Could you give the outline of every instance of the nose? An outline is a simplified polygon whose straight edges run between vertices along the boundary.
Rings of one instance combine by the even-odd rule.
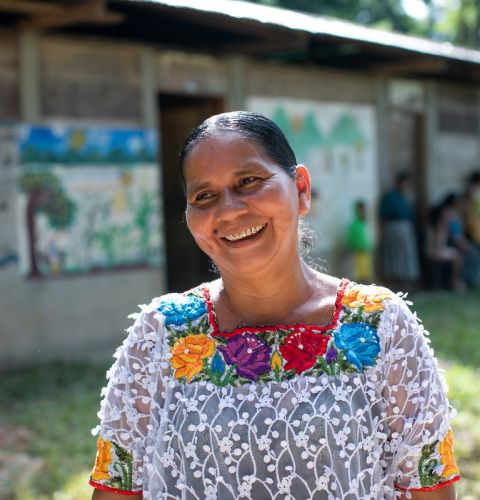
[[[236,218],[237,216],[242,215],[247,212],[247,206],[241,195],[230,190],[225,190],[222,194],[219,201],[217,205],[217,211],[216,215],[217,221],[230,221]]]

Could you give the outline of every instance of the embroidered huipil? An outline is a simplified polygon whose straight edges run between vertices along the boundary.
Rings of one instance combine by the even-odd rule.
[[[169,294],[154,300],[137,315],[124,344],[119,348],[103,396],[96,459],[90,482],[95,487],[127,494],[142,492],[146,499],[329,499],[391,499],[405,490],[432,490],[460,479],[453,455],[452,435],[448,424],[451,413],[433,353],[424,336],[422,326],[401,297],[384,288],[359,285],[343,280],[338,292],[334,318],[329,325],[320,327],[301,324],[238,328],[228,333],[219,331],[207,284],[182,294]]]

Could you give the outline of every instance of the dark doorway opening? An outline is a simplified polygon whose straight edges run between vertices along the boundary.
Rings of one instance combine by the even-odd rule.
[[[224,108],[223,100],[219,98],[205,97],[194,97],[182,95],[161,94],[159,98],[159,119],[161,135],[161,157],[164,210],[167,283],[168,291],[184,291],[201,283],[215,278],[209,259],[197,246],[193,238],[190,234],[184,217],[185,209],[185,200],[180,179],[180,173],[179,154],[186,138],[191,130],[209,116],[223,112]]]

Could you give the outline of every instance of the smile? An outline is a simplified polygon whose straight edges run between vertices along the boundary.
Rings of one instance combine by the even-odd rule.
[[[242,232],[237,234],[232,234],[224,237],[229,241],[237,241],[246,238],[255,234],[259,232],[263,229],[265,228],[266,224],[261,224],[250,228],[249,228]]]

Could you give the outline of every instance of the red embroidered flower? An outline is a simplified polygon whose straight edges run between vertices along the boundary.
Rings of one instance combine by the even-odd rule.
[[[284,366],[285,371],[294,369],[297,375],[313,367],[316,361],[316,356],[321,356],[325,353],[330,336],[328,335],[306,331],[292,333],[285,338],[285,343],[279,347],[281,353],[286,362]]]

